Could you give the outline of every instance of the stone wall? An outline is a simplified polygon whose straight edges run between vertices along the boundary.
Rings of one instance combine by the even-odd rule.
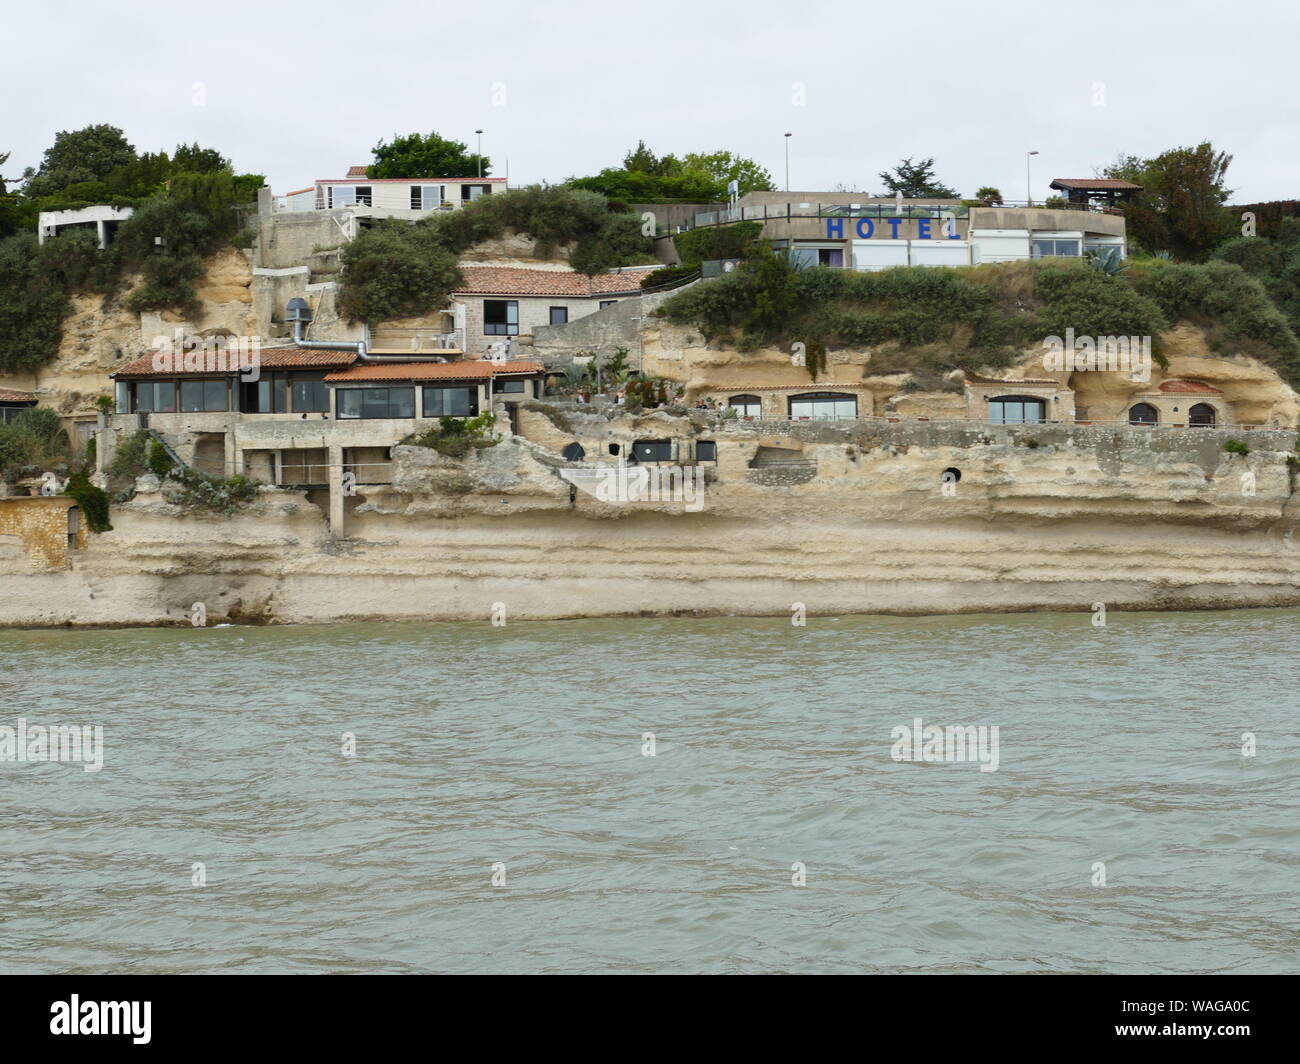
[[[0,497],[0,572],[10,571],[10,565],[23,569],[22,558],[25,554],[27,566],[36,571],[64,570],[69,565],[69,511],[77,507],[75,499],[62,495],[46,497]],[[88,534],[84,518],[79,521],[75,541],[76,549],[84,548]]]

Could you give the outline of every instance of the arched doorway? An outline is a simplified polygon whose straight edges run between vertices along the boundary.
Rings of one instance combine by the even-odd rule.
[[[1013,395],[991,397],[988,404],[990,424],[1008,424],[1041,423],[1045,421],[1046,404],[1044,399],[1030,396]]]
[[[1216,423],[1216,411],[1210,404],[1198,403],[1191,407],[1188,413],[1188,427],[1214,427]]]
[[[1136,403],[1129,410],[1129,423],[1133,425],[1158,425],[1159,418],[1158,411],[1152,405],[1145,403]]]
[[[735,410],[738,418],[761,418],[761,398],[756,395],[744,394],[729,397],[728,406]]]
[[[582,461],[585,457],[585,450],[580,443],[575,441],[567,445],[562,452],[562,457],[567,460],[572,461]]]

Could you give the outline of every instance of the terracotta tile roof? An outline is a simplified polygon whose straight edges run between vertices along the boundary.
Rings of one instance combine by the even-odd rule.
[[[362,364],[353,366],[347,370],[328,374],[324,379],[329,382],[342,383],[361,381],[402,380],[421,381],[441,380],[458,381],[480,381],[504,375],[541,374],[546,370],[542,362],[518,361],[495,363],[489,360],[463,360],[446,363]]]
[[[25,392],[0,388],[0,402],[36,402],[36,397],[34,393]]]
[[[364,165],[350,166],[346,175],[347,178],[363,178],[367,176],[367,167]]]
[[[1224,393],[1219,389],[1199,381],[1178,379],[1162,381],[1158,387],[1159,392],[1171,393],[1208,394],[1222,395]]]
[[[259,356],[261,369],[314,368],[334,368],[348,366],[356,360],[355,352],[305,349],[294,347],[261,349]],[[213,371],[196,371],[187,373],[182,371],[156,371],[153,365],[153,352],[149,352],[110,374],[113,379],[152,377],[213,376]]]
[[[462,266],[464,282],[456,294],[563,296],[577,298],[604,295],[639,293],[641,279],[660,267],[648,267],[598,274],[590,278],[584,274],[572,271],[542,270],[516,267]]]
[[[1057,178],[1048,187],[1061,189],[1098,190],[1140,190],[1143,186],[1128,181],[1117,179],[1067,179]]]

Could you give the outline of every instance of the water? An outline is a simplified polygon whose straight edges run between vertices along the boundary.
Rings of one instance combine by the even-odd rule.
[[[0,972],[779,972],[1283,972],[1299,968],[1300,738],[1292,658],[1300,610],[1210,613],[1110,614],[1108,627],[1093,628],[1089,614],[902,618],[811,618],[802,630],[785,619],[613,620],[521,624],[387,624],[249,629],[0,632],[0,724],[103,723],[106,763],[98,774],[67,764],[0,763]],[[920,715],[929,723],[999,725],[1001,765],[894,763],[889,733]],[[1258,735],[1258,756],[1241,757],[1242,731]],[[807,865],[807,887],[791,886],[793,862]],[[356,733],[356,758],[341,756],[343,732]],[[1106,863],[1107,887],[1092,886],[1094,862]],[[656,757],[641,754],[645,731],[656,734]],[[206,886],[191,885],[193,863],[206,865]],[[495,862],[505,862],[506,886],[490,884]]]

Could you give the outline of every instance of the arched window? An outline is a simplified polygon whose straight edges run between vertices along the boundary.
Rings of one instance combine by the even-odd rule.
[[[1129,423],[1135,425],[1156,425],[1159,420],[1158,412],[1152,405],[1145,403],[1137,403],[1129,409]]]
[[[1014,395],[1005,395],[991,398],[988,403],[990,424],[1010,424],[1041,423],[1045,420],[1046,404],[1044,399],[1030,396]]]
[[[816,392],[790,396],[788,402],[790,419],[810,418],[823,419],[857,418],[857,398],[851,394],[828,392]]]
[[[1197,403],[1190,408],[1188,415],[1188,421],[1189,427],[1214,427],[1216,423],[1216,411],[1211,405],[1204,403]]]
[[[582,461],[585,457],[585,449],[576,441],[566,445],[562,452],[562,457],[567,460],[572,461]]]
[[[737,411],[737,416],[741,418],[761,418],[761,400],[759,396],[746,394],[729,397],[728,406]]]

